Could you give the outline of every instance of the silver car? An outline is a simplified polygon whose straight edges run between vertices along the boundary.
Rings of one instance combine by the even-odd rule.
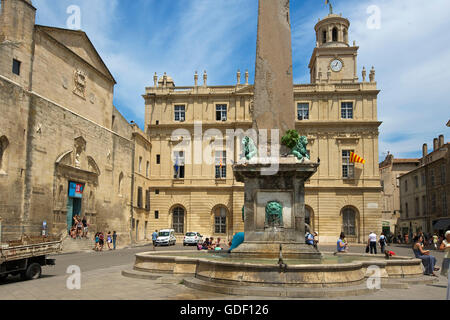
[[[189,245],[196,245],[203,242],[203,237],[200,233],[196,232],[187,232],[185,236],[184,237],[183,244],[184,246]]]

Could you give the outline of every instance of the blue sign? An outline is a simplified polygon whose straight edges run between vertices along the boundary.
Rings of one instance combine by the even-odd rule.
[[[76,198],[81,198],[83,197],[84,185],[82,184],[71,182],[70,181],[69,188],[69,197]]]

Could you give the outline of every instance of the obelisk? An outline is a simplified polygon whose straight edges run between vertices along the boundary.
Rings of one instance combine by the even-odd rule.
[[[253,126],[259,133],[258,143],[259,147],[258,154],[254,159],[248,159],[232,165],[236,181],[244,183],[244,224],[245,238],[243,243],[231,252],[234,256],[275,258],[280,256],[280,250],[284,257],[303,258],[321,258],[320,251],[305,244],[305,182],[317,171],[318,165],[310,162],[300,162],[292,155],[274,152],[279,142],[275,140],[274,130],[279,130],[279,139],[289,130],[295,130],[295,118],[293,90],[293,76],[289,0],[259,0],[259,8],[253,120]],[[276,170],[269,170],[271,174],[267,174],[268,164],[264,161],[269,158],[263,154],[265,141],[261,141],[265,130],[269,130],[266,150],[270,150],[270,160],[276,160],[276,165],[270,164]]]
[[[292,57],[291,34],[289,0],[259,0],[258,28],[256,61],[254,103],[254,125],[257,130],[265,129],[270,130],[275,129],[279,129],[280,138],[285,134],[287,130],[295,129],[295,118],[293,92],[293,76]],[[270,132],[268,136],[270,139]]]

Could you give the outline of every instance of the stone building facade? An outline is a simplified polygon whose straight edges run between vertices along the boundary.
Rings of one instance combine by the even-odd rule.
[[[177,87],[171,77],[165,74],[160,78],[155,74],[153,86],[147,87],[144,96],[146,108],[145,113],[145,130],[151,142],[150,171],[151,190],[150,199],[150,223],[158,228],[174,228],[180,236],[186,231],[197,231],[204,235],[230,239],[235,232],[243,231],[242,209],[244,202],[243,186],[234,179],[231,165],[242,158],[241,144],[242,134],[252,127],[254,86],[248,83],[249,75],[238,72],[236,84],[227,86],[211,86],[207,84],[207,71],[200,75],[196,72],[194,76],[194,87]],[[308,137],[311,159],[320,161],[319,171],[306,184],[306,199],[307,221],[313,230],[318,231],[321,242],[335,242],[340,232],[344,230],[350,242],[365,242],[370,231],[381,232],[381,189],[378,162],[378,129],[380,125],[377,114],[377,97],[379,93],[373,67],[368,78],[364,68],[361,82],[357,76],[357,46],[348,44],[348,30],[350,22],[339,15],[331,14],[316,25],[317,43],[310,62],[311,84],[294,84],[292,115],[296,120],[296,130]],[[352,151],[367,160],[365,165],[349,163],[349,158]],[[203,78],[203,83],[199,84],[199,78]]]
[[[401,214],[398,224],[403,235],[408,234],[409,236],[420,231],[431,233],[435,232],[442,233],[450,229],[450,213],[448,208],[450,193],[450,158],[449,143],[445,143],[444,136],[440,134],[439,138],[435,138],[433,142],[433,151],[429,153],[427,144],[423,144],[423,155],[417,168],[405,174],[400,177],[400,192]]]
[[[0,160],[0,215],[3,220],[3,239],[24,233],[33,234],[40,231],[43,221],[47,222],[50,233],[63,234],[71,227],[73,215],[87,216],[91,232],[116,230],[124,243],[134,237],[132,227],[134,211],[132,193],[135,177],[132,165],[136,152],[143,153],[149,144],[143,144],[136,136],[145,134],[126,121],[113,105],[115,80],[84,32],[35,25],[36,10],[30,0],[2,0],[0,22]]]
[[[400,176],[411,171],[416,169],[420,163],[419,159],[397,159],[392,154],[388,154],[383,162],[379,163],[379,167],[382,187],[382,219],[383,229],[387,234],[392,233],[396,234],[400,231],[397,225],[398,218],[400,217]],[[423,182],[419,182],[419,185],[423,190],[425,185]],[[418,178],[422,178],[420,174]]]

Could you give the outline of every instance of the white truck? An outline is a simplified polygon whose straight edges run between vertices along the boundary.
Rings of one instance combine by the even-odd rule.
[[[51,265],[55,265],[55,259],[47,259],[47,255],[54,255],[62,250],[62,240],[52,237],[28,237],[24,236],[21,240],[8,242],[0,244],[0,280],[6,279],[10,275],[20,275],[22,280],[30,280],[39,278],[42,273],[42,266]]]

